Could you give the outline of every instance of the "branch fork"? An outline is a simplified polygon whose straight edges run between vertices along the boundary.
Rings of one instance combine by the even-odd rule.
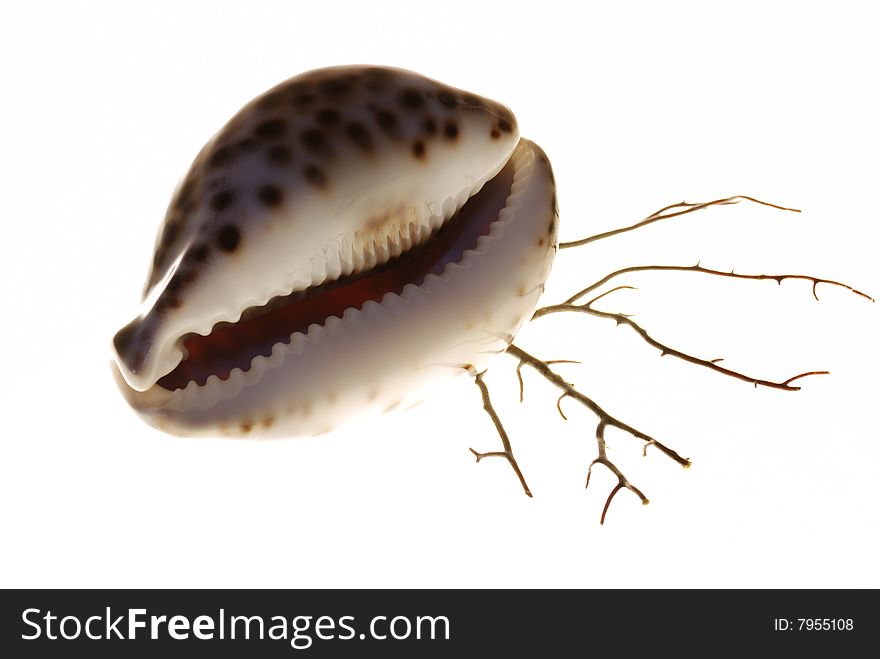
[[[593,305],[613,292],[636,289],[630,285],[618,285],[583,302],[579,301],[622,275],[637,272],[682,271],[717,277],[753,280],[772,280],[780,284],[787,279],[811,281],[813,297],[818,301],[817,286],[821,284],[842,288],[874,303],[871,296],[842,282],[801,274],[745,274],[705,268],[699,263],[690,266],[668,265],[652,265],[634,266],[615,271],[577,292],[562,303],[538,308],[533,315],[532,321],[554,313],[574,312],[612,320],[619,326],[628,326],[645,342],[658,350],[661,356],[671,356],[721,374],[759,386],[786,391],[797,391],[801,387],[792,383],[806,377],[829,374],[825,370],[809,371],[778,381],[752,376],[720,365],[721,358],[706,359],[689,354],[659,341],[627,314],[602,311]],[[588,466],[586,482],[588,488],[594,465],[602,465],[619,480],[608,495],[601,515],[600,524],[604,524],[612,501],[621,490],[630,490],[645,505],[650,502],[643,492],[629,481],[623,473],[606,455],[605,429],[615,427],[643,442],[642,455],[646,458],[648,448],[652,446],[684,468],[690,467],[691,461],[655,438],[629,425],[607,412],[550,367],[556,364],[580,363],[570,360],[541,360],[511,342],[505,351],[517,360],[516,374],[520,389],[520,403],[523,399],[522,367],[528,366],[561,391],[556,407],[563,419],[568,419],[562,409],[562,401],[567,398],[574,399],[595,414],[598,420],[595,432],[597,456]],[[633,225],[558,245],[562,249],[585,245],[667,219],[679,217],[715,206],[730,205],[746,201],[785,211],[800,213],[797,209],[789,208],[741,195],[700,203],[683,202],[666,206]],[[501,439],[504,450],[481,453],[471,448],[477,462],[488,457],[498,457],[506,459],[516,474],[526,494],[533,496],[514,457],[509,438],[491,403],[487,386],[483,380],[485,371],[477,373],[473,366],[466,365],[481,392],[484,409],[492,420]]]

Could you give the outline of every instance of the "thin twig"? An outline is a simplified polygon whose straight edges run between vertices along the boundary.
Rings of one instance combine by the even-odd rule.
[[[689,459],[683,457],[674,450],[650,436],[621,421],[608,413],[594,401],[583,394],[554,371],[547,362],[536,358],[512,343],[506,351],[518,360],[520,365],[528,365],[539,373],[548,381],[563,392],[557,403],[557,408],[562,415],[560,403],[563,398],[571,397],[592,411],[599,419],[596,431],[596,436],[598,447],[598,456],[591,464],[588,470],[587,487],[593,464],[602,464],[618,477],[618,483],[607,499],[601,518],[603,525],[611,501],[620,489],[629,489],[639,496],[644,505],[649,502],[641,491],[630,483],[621,472],[608,458],[606,452],[604,433],[606,426],[615,427],[643,441],[643,455],[645,455],[648,446],[654,446],[668,457],[684,467],[689,467],[691,463]]]
[[[661,356],[669,355],[728,376],[760,386],[788,391],[798,391],[801,387],[790,384],[796,380],[811,375],[828,374],[828,371],[812,371],[799,374],[782,381],[773,381],[755,377],[719,365],[720,359],[703,359],[668,346],[653,337],[627,314],[606,312],[593,308],[593,304],[610,293],[633,287],[627,286],[618,286],[593,298],[586,303],[574,304],[581,298],[617,277],[626,273],[648,271],[672,271],[695,272],[720,277],[751,280],[773,280],[780,284],[787,279],[798,279],[812,282],[814,296],[818,300],[815,287],[820,283],[841,287],[874,303],[873,297],[842,282],[804,275],[788,274],[765,275],[761,274],[742,274],[705,268],[698,263],[692,266],[655,265],[627,267],[613,272],[575,294],[561,304],[545,306],[535,311],[532,320],[554,313],[567,312],[585,313],[594,316],[614,320],[617,325],[626,325],[632,328],[644,341],[661,352]]]
[[[516,474],[527,496],[532,497],[532,494],[528,486],[513,454],[512,447],[507,434],[491,402],[488,389],[482,378],[486,371],[478,372],[469,364],[466,369],[474,378],[476,384],[481,392],[483,407],[492,420],[501,439],[505,451],[486,452],[481,453],[472,448],[468,449],[475,455],[478,464],[483,458],[492,457],[502,457],[506,459]]]
[[[568,417],[564,413],[562,410],[561,405],[562,400],[567,396],[568,396],[568,392],[564,392],[558,397],[556,405],[558,411],[563,420],[567,421]]]
[[[656,265],[633,266],[617,270],[607,275],[568,298],[565,303],[571,304],[617,277],[632,272],[655,271],[673,271],[696,272],[715,276],[738,279],[759,280],[773,280],[780,284],[787,279],[796,279],[810,281],[813,285],[813,294],[817,302],[816,285],[821,284],[826,284],[843,288],[874,303],[874,298],[855,288],[839,281],[803,275],[791,274],[759,275],[736,273],[732,271],[723,271],[705,268],[699,262],[694,266]],[[541,309],[535,312],[533,319],[539,317]],[[617,287],[615,290],[625,287]]]
[[[521,370],[524,364],[520,363],[516,369],[516,373],[519,385],[519,400],[521,404],[523,402],[524,386]],[[549,365],[556,364],[579,364],[582,362],[575,360],[558,359],[554,360],[549,360],[545,362]]]
[[[730,197],[699,203],[691,203],[683,202],[667,206],[648,216],[634,225],[601,233],[582,239],[558,244],[560,249],[566,249],[584,245],[634,230],[655,222],[681,216],[714,206],[735,204],[741,201],[747,201],[785,211],[800,213],[798,209],[784,207],[743,195],[737,195]],[[684,209],[671,212],[667,212],[677,208]]]
[[[596,429],[596,435],[598,447],[598,457],[591,462],[588,468],[585,489],[589,486],[592,469],[595,464],[601,464],[610,470],[618,479],[618,483],[611,491],[603,508],[600,520],[600,524],[604,525],[605,519],[611,503],[616,494],[622,489],[628,489],[637,495],[640,499],[643,505],[647,505],[650,501],[642,492],[642,491],[630,483],[621,471],[607,458],[604,431],[607,424],[601,420]],[[643,451],[646,451],[648,444],[645,444]]]
[[[654,338],[640,325],[624,314],[604,312],[585,305],[561,304],[542,308],[542,315],[559,312],[578,312],[613,320],[619,325],[628,325],[647,343],[660,351],[661,356],[672,356],[682,360],[752,384],[756,387],[760,386],[787,391],[798,391],[801,387],[790,385],[794,380],[811,375],[829,374],[829,371],[812,371],[799,374],[780,382],[757,378],[719,365],[718,360],[708,360],[685,353],[660,342]]]

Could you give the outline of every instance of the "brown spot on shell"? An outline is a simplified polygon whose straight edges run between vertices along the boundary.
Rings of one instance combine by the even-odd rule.
[[[376,122],[385,133],[394,136],[396,134],[398,123],[398,119],[395,113],[387,109],[383,109],[376,112]]]
[[[253,133],[258,137],[264,139],[276,139],[280,137],[286,132],[287,122],[282,118],[272,118],[264,121],[257,125]]]
[[[222,146],[216,149],[208,160],[208,167],[213,169],[224,167],[232,161],[234,153],[232,147],[228,146]]]
[[[422,108],[424,104],[424,99],[422,93],[413,88],[404,88],[398,95],[398,102],[400,106],[407,110],[416,111]]]
[[[305,148],[312,153],[326,153],[329,147],[327,139],[324,131],[320,129],[311,128],[303,131],[300,136],[301,141]]]
[[[498,129],[504,132],[508,133],[512,132],[512,126],[511,122],[503,118],[498,120],[497,125],[498,123]]]
[[[500,132],[497,128],[493,128],[490,133],[491,138],[494,139],[498,139],[500,136]]]
[[[245,422],[241,424],[240,428],[239,428],[242,434],[249,434],[253,428],[253,424],[250,422]]]
[[[210,204],[212,210],[219,213],[225,211],[232,205],[235,200],[234,194],[228,190],[220,190],[211,197]]]
[[[258,191],[258,196],[263,204],[269,207],[277,207],[283,200],[283,194],[280,188],[276,185],[268,184],[260,187]]]
[[[255,139],[248,137],[244,137],[231,144],[227,144],[217,147],[208,160],[208,169],[216,169],[224,167],[232,163],[237,157],[243,153],[251,152],[258,147],[258,143]]]
[[[418,140],[413,143],[412,148],[413,155],[418,159],[424,159],[426,152],[425,146],[423,142]]]
[[[437,131],[437,126],[436,122],[433,117],[428,116],[430,117],[426,117],[423,123],[423,128],[426,135],[431,136],[436,135]]]
[[[386,230],[398,227],[405,222],[408,214],[406,205],[397,205],[399,206],[389,207],[365,219],[361,229],[365,236],[385,234]]]
[[[373,148],[373,144],[371,136],[365,125],[360,122],[349,122],[346,127],[346,133],[349,139],[362,151],[367,152],[371,152]]]
[[[543,247],[545,245],[545,241],[544,238],[540,238],[538,241],[538,245],[539,247]]]
[[[303,175],[308,182],[317,187],[322,189],[327,186],[327,178],[325,172],[315,165],[311,164],[303,167]]]
[[[454,108],[458,105],[457,100],[454,94],[447,90],[444,90],[437,93],[437,99],[444,107],[449,108]]]
[[[445,124],[444,129],[444,133],[445,137],[449,140],[455,140],[458,138],[459,130],[457,125],[455,122],[450,120]]]
[[[165,290],[171,293],[179,293],[187,284],[192,283],[195,279],[194,273],[179,270],[169,281]]]
[[[265,429],[269,429],[273,426],[275,422],[275,418],[273,417],[265,417],[261,423],[261,426]]]
[[[239,230],[235,225],[227,224],[219,228],[216,234],[216,240],[218,245],[223,252],[231,253],[235,251],[239,245],[241,237]]]

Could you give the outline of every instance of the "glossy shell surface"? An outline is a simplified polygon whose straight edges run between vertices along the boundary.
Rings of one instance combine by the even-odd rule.
[[[200,152],[173,197],[158,237],[139,315],[114,336],[114,372],[124,397],[151,425],[176,434],[297,436],[322,433],[366,411],[386,411],[419,399],[436,379],[461,374],[464,363],[482,368],[509,343],[536,306],[556,251],[557,212],[553,173],[543,150],[521,137],[514,116],[504,105],[404,70],[379,67],[337,67],[305,73],[279,85],[246,105]],[[236,357],[210,367],[189,365],[201,337],[209,337],[213,351],[222,340],[248,343],[243,323],[302,295],[322,309],[342,282],[362,281],[430,252],[442,240],[449,242],[415,278],[316,318],[260,348],[235,344]],[[468,223],[474,233],[454,240],[447,237]]]

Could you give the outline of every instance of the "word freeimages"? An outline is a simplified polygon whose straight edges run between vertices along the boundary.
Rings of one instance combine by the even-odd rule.
[[[93,640],[158,640],[162,639],[183,640],[235,640],[288,640],[294,649],[305,649],[311,646],[314,639],[329,640],[373,639],[378,640],[431,639],[450,640],[450,625],[447,616],[394,616],[373,616],[363,631],[358,632],[355,616],[260,616],[229,615],[221,608],[216,616],[200,615],[193,618],[183,615],[148,615],[147,609],[131,608],[115,617],[110,607],[106,607],[103,615],[93,615],[83,619],[74,615],[59,616],[36,608],[25,609],[22,613],[22,620],[27,630],[20,636],[24,640],[73,640],[83,637]]]

